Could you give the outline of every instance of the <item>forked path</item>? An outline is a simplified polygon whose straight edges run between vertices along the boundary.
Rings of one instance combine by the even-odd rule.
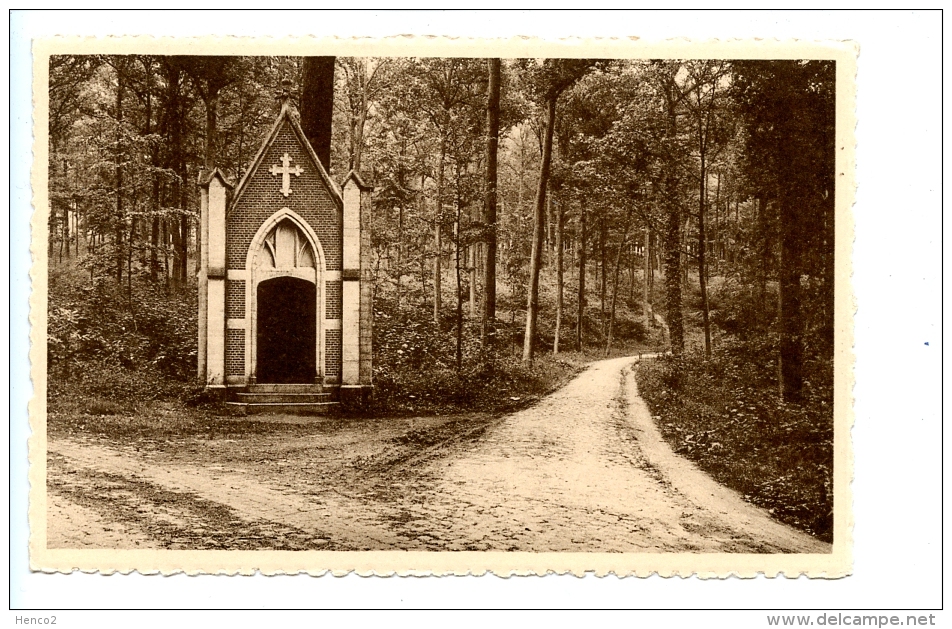
[[[418,522],[420,535],[457,541],[464,540],[486,549],[539,551],[720,552],[830,552],[830,546],[776,521],[681,458],[663,442],[637,389],[631,370],[631,357],[596,362],[567,386],[530,409],[512,415],[474,447],[442,461],[424,501],[440,519],[423,518]]]
[[[51,441],[49,447],[59,480],[51,482],[50,544],[116,547],[116,536],[123,538],[122,546],[358,549],[647,552],[830,552],[830,546],[776,521],[681,458],[663,442],[637,389],[631,370],[634,358],[596,362],[568,385],[531,408],[507,416],[477,439],[434,447],[358,488],[288,482],[252,469],[229,469],[156,457],[129,456],[128,450],[66,440]],[[112,493],[127,496],[125,514],[111,510],[125,527],[104,526],[92,517],[58,522],[53,511],[68,512],[68,500],[94,512],[98,504],[85,502],[91,493],[74,487],[84,477],[93,489],[107,480]],[[86,524],[80,542],[76,527]]]

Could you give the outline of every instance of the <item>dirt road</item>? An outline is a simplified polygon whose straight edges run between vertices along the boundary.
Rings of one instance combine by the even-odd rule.
[[[661,439],[638,393],[630,368],[633,358],[597,362],[564,388],[530,408],[501,418],[482,417],[434,423],[424,418],[396,428],[379,419],[360,425],[281,417],[267,419],[273,429],[234,439],[211,435],[160,444],[73,437],[49,439],[49,547],[244,549],[613,551],[618,552],[830,552],[830,546],[774,520],[673,453]]]

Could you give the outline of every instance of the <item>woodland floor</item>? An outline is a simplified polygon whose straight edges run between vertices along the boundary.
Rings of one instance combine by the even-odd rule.
[[[205,416],[183,417],[175,407],[159,408],[140,416],[103,417],[50,414],[47,462],[48,548],[81,548],[576,551],[629,552],[830,552],[830,546],[775,520],[671,451],[661,438],[639,394],[631,372],[632,357],[596,362],[566,386],[529,408],[507,415],[472,414],[434,417],[372,419],[282,416],[247,418]]]

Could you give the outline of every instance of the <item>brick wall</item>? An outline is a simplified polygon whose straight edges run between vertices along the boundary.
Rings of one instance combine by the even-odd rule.
[[[338,280],[336,281],[328,281],[325,283],[326,289],[325,301],[326,319],[340,319],[342,315],[342,282]]]
[[[227,329],[226,334],[225,361],[225,370],[227,376],[240,376],[245,374],[245,330],[241,329]]]
[[[226,280],[226,287],[225,304],[226,318],[245,318],[245,280]]]
[[[326,369],[325,376],[339,377],[341,373],[341,357],[342,333],[340,329],[333,329],[325,331],[325,357]]]
[[[227,220],[226,260],[228,269],[244,269],[250,244],[255,234],[264,222],[283,207],[287,207],[306,220],[317,235],[324,252],[327,270],[341,270],[341,218],[337,203],[286,120],[272,144],[266,150],[259,168],[243,189],[242,196],[229,210]],[[244,330],[228,330],[226,341],[226,375],[244,375]],[[231,318],[245,318],[245,281],[237,280],[226,283],[226,317]],[[340,376],[341,340],[340,330],[328,330],[325,337],[326,363],[326,376]],[[290,179],[291,194],[286,198],[281,192],[282,177],[270,173],[270,165],[280,165],[285,151],[290,155],[292,167],[299,166],[305,169],[303,173]],[[326,318],[335,319],[341,316],[341,281],[326,282]]]
[[[286,120],[271,146],[266,150],[262,163],[244,189],[241,197],[229,212],[227,219],[227,264],[229,269],[244,269],[251,240],[263,222],[283,207],[288,207],[308,222],[317,235],[324,251],[328,270],[341,270],[341,230],[339,210],[332,196]],[[270,165],[280,165],[282,156],[286,151],[291,158],[291,166],[301,166],[305,171],[299,176],[291,176],[290,182],[292,193],[286,198],[281,192],[281,176],[270,174]]]

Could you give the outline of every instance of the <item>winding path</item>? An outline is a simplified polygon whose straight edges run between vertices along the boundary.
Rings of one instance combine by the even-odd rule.
[[[156,539],[155,526],[143,525],[138,539],[134,522],[118,529],[91,516],[66,518],[69,493],[51,485],[49,545],[115,547],[117,535],[125,536],[124,546],[190,547],[191,531],[205,532],[203,547],[259,547],[353,549],[650,552],[830,553],[830,546],[774,520],[673,453],[661,439],[640,396],[631,371],[633,357],[596,362],[565,387],[530,408],[505,417],[478,439],[437,447],[403,465],[369,488],[279,486],[247,473],[155,461],[107,447],[64,440],[50,442],[49,449],[66,484],[67,474],[97,474],[113,483],[112,491],[136,494],[136,487],[122,487],[123,479],[164,492],[160,509],[143,503],[132,507],[145,518],[162,516],[166,534],[176,541]],[[219,505],[230,515],[212,517]],[[88,533],[77,535],[76,526],[87,526]],[[189,497],[177,507],[176,494]],[[206,533],[217,523],[218,537]]]

